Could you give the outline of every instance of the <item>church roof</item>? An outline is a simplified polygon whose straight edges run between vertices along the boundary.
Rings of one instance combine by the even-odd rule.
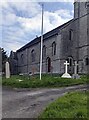
[[[60,29],[65,27],[65,26],[75,20],[73,19],[63,24],[52,30],[48,32],[43,35],[43,40],[46,40],[48,38],[58,34],[59,30]],[[33,40],[22,47],[18,50],[15,52],[19,52],[25,50],[26,48],[30,48],[29,47],[34,45],[40,42],[41,38],[41,37],[42,36],[38,37]]]

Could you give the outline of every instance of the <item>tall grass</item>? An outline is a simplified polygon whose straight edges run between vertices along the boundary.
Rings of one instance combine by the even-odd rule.
[[[89,77],[85,76],[81,76],[81,78],[79,79],[74,79],[62,78],[58,75],[42,75],[42,80],[39,79],[39,75],[31,76],[32,77],[24,76],[23,76],[16,75],[12,76],[8,79],[7,80],[4,76],[2,79],[2,85],[6,86],[10,86],[20,88],[36,88],[43,87],[41,88],[46,87],[62,87],[76,85],[89,83]]]
[[[87,104],[88,106],[87,101],[87,94],[89,94],[89,90],[88,92],[85,91],[81,92],[75,92],[69,93],[62,97],[58,99],[54,102],[48,105],[48,108],[47,106],[43,113],[40,114],[39,118],[51,118],[49,119],[54,118],[60,118],[59,120],[61,120],[61,118],[72,118],[79,120],[81,120],[78,118],[87,118],[89,120],[88,115],[88,113]]]

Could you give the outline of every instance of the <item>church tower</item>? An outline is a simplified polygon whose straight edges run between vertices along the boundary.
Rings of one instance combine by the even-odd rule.
[[[88,72],[89,62],[89,52],[88,54],[89,48],[89,1],[87,0],[84,2],[79,2],[79,0],[76,0],[74,3],[74,19],[77,20],[77,24],[76,31],[79,31],[75,34],[77,34],[77,60],[79,63],[79,72],[82,73],[86,73]]]
[[[79,17],[79,2],[75,1],[74,4],[74,17],[75,19]]]
[[[81,0],[73,0],[75,1],[74,4],[74,18],[78,18],[84,16],[86,13],[87,15],[87,8],[88,0],[84,0],[87,2],[81,2]],[[80,1],[80,2],[79,3],[79,1]]]

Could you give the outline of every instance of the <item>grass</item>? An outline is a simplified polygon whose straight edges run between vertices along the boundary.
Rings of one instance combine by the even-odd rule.
[[[4,77],[2,77],[2,85],[5,86],[10,86],[20,88],[38,88],[43,87],[41,88],[49,87],[47,88],[52,87],[50,88],[55,87],[62,87],[76,85],[89,83],[89,75],[88,77],[84,75],[80,77],[82,78],[78,79],[73,79],[61,78],[61,77],[57,75],[52,75],[54,76],[50,75],[49,75],[45,74],[47,75],[42,75],[42,80],[39,80],[39,76],[38,75],[32,76],[31,75],[30,79],[26,76],[22,76],[16,75],[12,76],[8,79],[7,79]],[[22,81],[18,82],[20,81],[18,80],[24,80]]]
[[[44,112],[40,114],[39,118],[48,118],[48,120],[50,119],[51,120],[51,118],[60,118],[60,119],[61,120],[61,118],[72,118],[75,120],[75,119],[79,120],[81,118],[88,118],[87,114],[88,113],[87,104],[88,106],[87,101],[87,93],[89,96],[89,91],[84,91],[82,92],[75,92],[69,93],[62,97],[58,99],[54,102],[48,105],[48,107],[43,111]],[[86,119],[88,120],[89,120],[89,119]]]

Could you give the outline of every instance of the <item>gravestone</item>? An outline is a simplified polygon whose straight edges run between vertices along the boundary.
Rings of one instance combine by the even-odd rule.
[[[9,62],[6,62],[5,66],[6,74],[6,78],[10,78],[10,69]]]
[[[77,72],[77,69],[78,65],[76,60],[74,63],[74,74],[72,76],[73,79],[79,79],[80,77]]]
[[[67,61],[64,63],[65,67],[65,73],[60,77],[65,78],[71,78],[70,74],[68,74],[68,67],[69,63]]]

